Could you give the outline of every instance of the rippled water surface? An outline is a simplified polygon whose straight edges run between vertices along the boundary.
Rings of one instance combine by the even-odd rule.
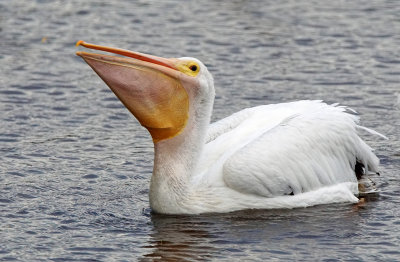
[[[0,0],[0,261],[235,261],[314,260],[337,261],[398,261],[400,257],[400,141],[400,5],[398,1],[329,1],[239,1],[96,1]],[[367,134],[365,138],[382,160],[382,176],[375,178],[381,193],[355,205],[345,204],[321,206],[303,209],[266,211],[262,210],[197,216],[167,216],[151,214],[148,201],[148,186],[152,170],[153,150],[150,137],[85,63],[74,54],[78,49],[73,45],[80,40],[145,52],[168,57],[194,56],[205,62],[215,77],[217,97],[215,103],[213,121],[246,107],[302,99],[322,99],[330,103],[339,102],[357,110],[362,118],[362,124],[387,135],[391,140],[385,141]]]

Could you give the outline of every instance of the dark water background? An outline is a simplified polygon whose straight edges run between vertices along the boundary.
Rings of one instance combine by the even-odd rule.
[[[339,0],[305,1],[286,0],[282,1],[95,1],[0,0],[0,261],[266,261],[292,260],[301,261],[400,261],[400,109],[400,1]],[[330,103],[339,102],[360,112],[363,124],[387,135],[391,140],[383,141],[366,133],[365,137],[382,161],[382,176],[375,178],[382,193],[357,205],[344,204],[319,206],[305,209],[265,211],[244,211],[227,214],[194,216],[167,216],[151,214],[148,201],[148,188],[152,167],[153,150],[150,137],[85,63],[74,54],[78,49],[73,45],[80,39],[94,43],[108,45],[169,57],[194,56],[205,62],[215,77],[217,95],[213,119],[219,119],[245,107],[303,99],[322,99]]]

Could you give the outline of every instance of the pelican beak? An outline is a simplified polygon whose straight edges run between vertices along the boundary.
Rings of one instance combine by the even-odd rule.
[[[126,107],[150,133],[155,143],[165,139],[171,138],[179,134],[184,128],[187,122],[189,113],[189,100],[188,95],[179,79],[180,73],[176,65],[178,59],[159,57],[121,49],[90,44],[79,40],[76,45],[92,49],[104,51],[124,56],[114,56],[83,52],[77,52],[76,54],[84,59],[87,64],[92,68],[109,87]]]

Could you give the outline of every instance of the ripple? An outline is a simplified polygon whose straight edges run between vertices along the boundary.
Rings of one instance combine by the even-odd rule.
[[[0,198],[0,203],[12,203],[13,201],[14,200],[8,199]]]
[[[37,197],[30,194],[20,193],[18,193],[17,196],[21,198],[28,199],[33,199]]]
[[[58,107],[52,107],[51,109],[55,111],[70,111],[70,108],[68,107],[56,106]]]
[[[98,178],[98,175],[93,174],[89,174],[84,176],[81,178],[88,179],[94,179]]]
[[[98,252],[113,252],[114,250],[114,249],[107,247],[72,247],[74,248],[70,248],[67,250],[74,251],[81,251]]]
[[[26,175],[22,173],[15,171],[10,171],[6,173],[13,176],[23,177],[27,176]]]
[[[299,38],[301,39],[296,39],[295,42],[297,45],[304,46],[312,46],[314,43],[314,39],[306,38]]]
[[[9,89],[5,90],[0,90],[0,94],[9,95],[25,95],[25,93],[24,92],[13,89]]]
[[[57,216],[62,216],[66,214],[64,211],[55,211],[51,213],[48,215]]]
[[[18,89],[26,90],[30,91],[28,90],[39,90],[46,89],[47,87],[46,85],[40,84],[34,84],[30,85],[25,85],[17,86]]]

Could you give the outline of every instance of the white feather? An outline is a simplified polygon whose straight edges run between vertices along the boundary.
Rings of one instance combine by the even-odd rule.
[[[356,202],[357,198],[353,195],[358,193],[357,184],[354,168],[357,160],[363,163],[370,171],[377,172],[379,161],[368,146],[357,136],[358,116],[347,113],[345,107],[331,106],[319,101],[300,101],[296,102],[262,106],[245,109],[211,125],[208,130],[206,141],[200,157],[197,161],[197,168],[190,178],[190,182],[183,198],[179,200],[177,213],[227,212],[247,208],[291,208],[339,202]]]

